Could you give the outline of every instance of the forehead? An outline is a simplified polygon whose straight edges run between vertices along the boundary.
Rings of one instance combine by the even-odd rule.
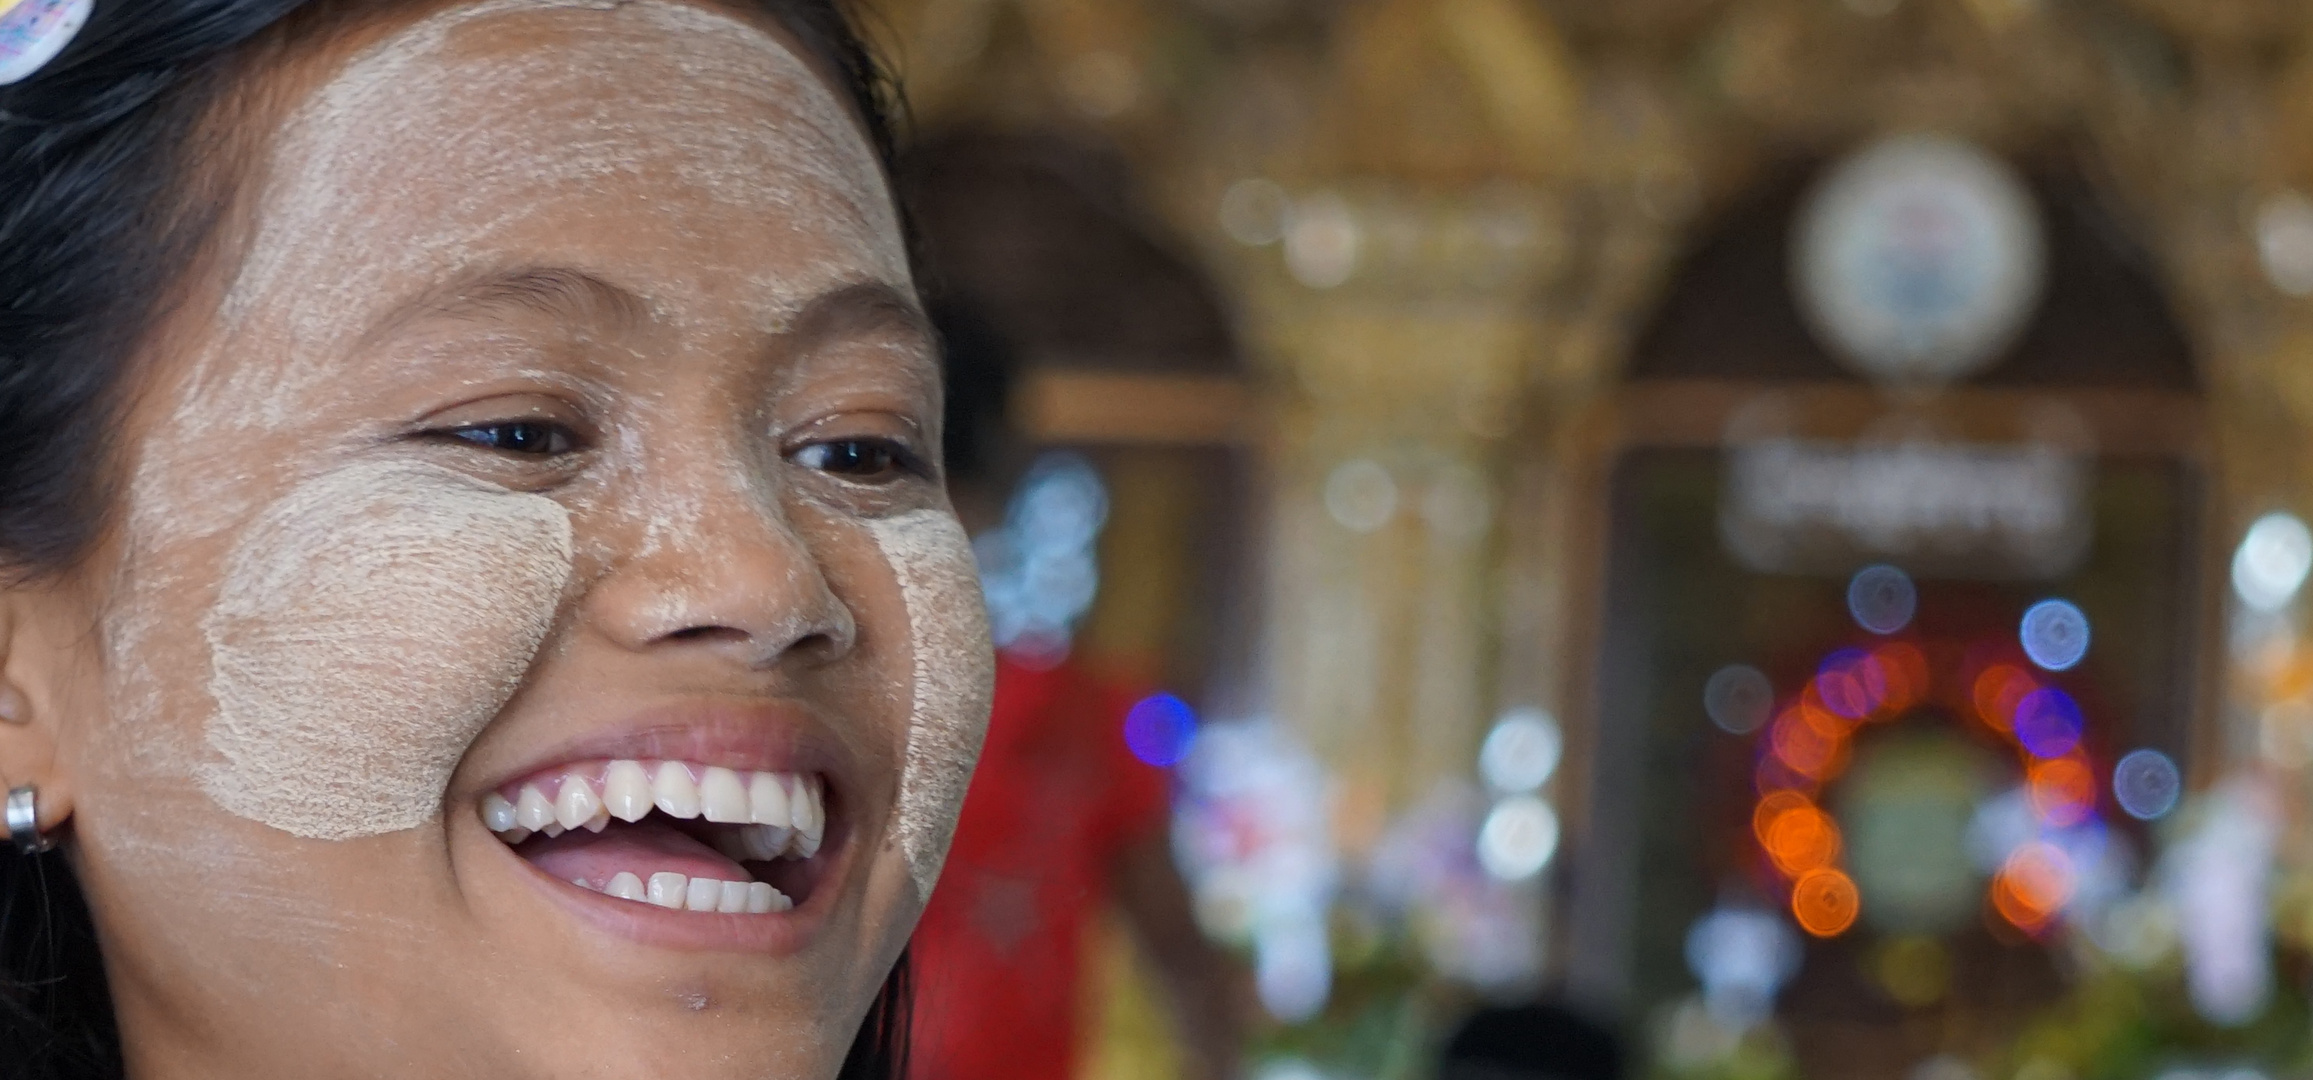
[[[819,292],[861,280],[906,283],[904,249],[879,163],[850,108],[777,32],[719,11],[666,0],[602,5],[562,0],[496,0],[440,13],[383,38],[344,64],[293,111],[268,154],[245,251],[221,312],[228,329],[279,331],[292,351],[331,347],[360,331],[358,318],[431,281],[509,262],[570,265],[636,284],[648,300],[711,294],[743,300],[773,321]]]

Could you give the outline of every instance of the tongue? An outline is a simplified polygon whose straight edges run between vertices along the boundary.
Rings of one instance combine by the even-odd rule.
[[[674,873],[693,878],[746,882],[754,879],[742,866],[700,841],[663,822],[647,820],[639,824],[613,823],[599,834],[577,829],[554,838],[535,838],[515,848],[519,855],[561,881],[584,880],[600,889],[621,872],[631,872],[646,883],[654,873]]]

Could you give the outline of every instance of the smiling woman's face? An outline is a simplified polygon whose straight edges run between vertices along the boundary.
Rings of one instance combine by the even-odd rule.
[[[969,552],[937,480],[939,380],[880,169],[854,115],[776,29],[677,0],[595,4],[494,0],[385,30],[295,87],[210,276],[168,326],[131,414],[126,508],[87,579],[104,632],[58,738],[53,791],[70,798],[77,861],[100,927],[133,1067],[161,1075],[832,1076],[935,877],[986,716],[990,664]]]

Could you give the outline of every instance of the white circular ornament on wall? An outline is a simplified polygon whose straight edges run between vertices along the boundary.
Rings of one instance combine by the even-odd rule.
[[[1795,226],[1792,273],[1801,311],[1830,350],[1875,382],[1911,385],[1944,384],[1974,373],[1997,357],[2023,327],[2039,303],[2045,276],[2045,246],[2036,206],[2015,170],[1970,144],[1941,135],[1910,134],[1876,141],[1837,165],[1810,193]]]

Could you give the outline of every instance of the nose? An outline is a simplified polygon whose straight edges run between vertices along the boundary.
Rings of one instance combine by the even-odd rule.
[[[820,665],[849,653],[856,638],[856,622],[850,609],[835,595],[811,547],[794,528],[774,495],[755,483],[736,479],[698,486],[703,496],[684,505],[643,509],[621,545],[627,549],[591,591],[592,618],[606,635],[628,650],[674,649],[715,654],[754,670],[791,662]]]

